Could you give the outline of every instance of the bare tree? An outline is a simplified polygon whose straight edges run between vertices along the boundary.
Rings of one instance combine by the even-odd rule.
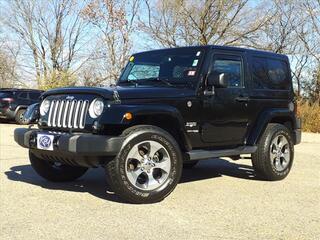
[[[298,42],[303,46],[306,58],[308,58],[307,65],[306,63],[303,70],[307,73],[305,78],[301,79],[301,88],[303,89],[304,95],[308,97],[312,102],[318,101],[320,104],[320,94],[319,96],[320,88],[320,50],[319,46],[320,38],[320,0],[307,0],[305,1],[297,2],[297,4],[299,15],[299,19],[301,19],[301,24],[294,29],[297,37],[296,40]]]
[[[95,64],[91,65],[91,69],[93,80],[95,82],[98,80],[97,84],[103,83],[114,83],[128,59],[132,46],[132,34],[135,29],[135,20],[139,7],[139,0],[124,0],[120,1],[112,0],[92,0],[83,10],[83,17],[92,24],[99,32],[100,39],[97,44],[95,53],[91,60],[95,61]],[[92,66],[96,64],[100,67],[100,71],[97,73],[97,69]],[[100,61],[100,65],[96,63]],[[99,75],[98,79],[95,78]]]
[[[7,0],[7,5],[5,21],[6,26],[14,32],[16,36],[23,40],[28,49],[32,54],[34,69],[36,76],[38,87],[54,87],[54,86],[74,84],[74,79],[70,76],[71,72],[72,64],[76,64],[78,55],[85,40],[85,23],[80,16],[82,8],[73,0],[54,0],[50,1],[32,0]]]
[[[300,12],[303,17],[304,15],[305,24],[303,27],[296,29],[300,41],[302,41],[308,52],[317,63],[317,65],[320,64],[320,50],[319,46],[320,38],[320,0],[308,0],[300,2],[299,7]]]
[[[15,83],[16,77],[15,67],[14,60],[9,57],[5,52],[0,49],[0,88],[9,87],[14,87]]]
[[[268,5],[272,7],[268,11],[268,13],[271,17],[268,22],[255,31],[254,36],[248,42],[247,46],[259,49],[267,50],[272,52],[290,54],[294,52],[297,45],[297,41],[294,29],[301,24],[300,18],[295,15],[298,9],[295,4],[297,1],[293,0],[291,1],[273,0],[268,1]]]
[[[308,101],[310,105],[311,104],[315,103],[318,104],[320,107],[320,65],[314,69],[309,75],[309,78],[304,80],[301,84],[304,92],[303,93],[303,99]]]
[[[23,83],[20,72],[25,73],[29,78],[31,70],[38,86],[44,88],[78,84],[80,78],[83,84],[92,86],[113,83],[120,73],[132,51],[136,49],[137,44],[151,43],[152,49],[157,45],[163,47],[170,47],[213,44],[222,45],[242,46],[271,51],[288,55],[291,61],[292,72],[297,88],[298,94],[311,95],[320,88],[318,79],[320,62],[320,0],[292,0],[286,1],[280,0],[262,1],[238,0],[197,0],[87,0],[83,1],[67,0],[2,0],[6,2],[0,10],[0,22],[4,24],[10,38],[9,42],[18,42],[14,45],[22,46],[21,51],[7,44],[1,49],[0,56],[1,74],[2,82],[15,81],[14,85]]]
[[[297,15],[300,11],[299,5],[299,1],[293,0],[289,1],[273,0],[273,5],[274,17],[266,27],[262,29],[263,33],[261,33],[260,39],[262,38],[266,39],[265,46],[258,46],[260,48],[278,53],[289,55],[292,63],[292,68],[291,69],[294,81],[296,84],[297,95],[300,96],[301,94],[301,89],[303,78],[304,71],[310,59],[305,47],[299,39],[299,37],[297,33],[298,29],[304,29],[307,22],[305,19],[304,14]]]
[[[18,56],[20,51],[20,47],[19,44],[12,44],[14,43],[8,44],[10,43],[6,41],[6,36],[4,35],[0,32],[0,88],[7,87],[13,87],[26,86],[25,82],[20,77],[18,71],[19,60]]]
[[[230,45],[240,45],[241,41],[249,38],[253,33],[267,22],[272,17],[267,14],[265,15],[250,11],[248,0],[234,0],[230,1],[212,0],[190,1],[192,0],[171,0],[158,1],[154,4],[148,0],[145,0],[148,15],[147,18],[140,18],[140,27],[142,31],[146,33],[161,46],[169,47],[173,47],[185,45],[205,45],[209,44]]]

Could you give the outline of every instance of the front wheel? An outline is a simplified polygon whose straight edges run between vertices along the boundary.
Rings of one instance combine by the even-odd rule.
[[[83,175],[84,175],[88,168],[84,167],[76,166],[65,165],[61,163],[57,162],[48,161],[44,159],[39,158],[33,154],[34,153],[29,152],[29,156],[32,168],[37,172],[38,176],[39,175],[45,179],[54,182],[64,182],[71,181],[75,180]]]
[[[278,124],[268,124],[268,125],[258,144],[258,148],[256,153],[252,154],[252,161],[253,167],[257,174],[259,176],[267,180],[271,180],[271,181],[284,179],[289,173],[291,169],[293,163],[294,151],[294,145],[291,134],[288,129],[284,125]]]
[[[21,109],[17,111],[15,118],[15,122],[18,124],[26,124],[26,119],[25,121],[24,115],[26,111],[26,109]]]
[[[106,168],[107,176],[111,187],[123,200],[133,203],[151,203],[160,201],[170,194],[176,186],[180,179],[182,170],[182,157],[179,146],[171,135],[165,131],[157,127],[151,126],[142,126],[136,128],[127,136],[122,148],[116,157],[111,161],[107,163]]]

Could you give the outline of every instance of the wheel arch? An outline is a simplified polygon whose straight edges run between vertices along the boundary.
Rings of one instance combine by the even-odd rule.
[[[293,131],[297,128],[296,123],[296,118],[294,112],[289,111],[289,109],[270,109],[261,113],[257,119],[254,125],[249,132],[249,133],[246,144],[251,145],[256,145],[259,141],[266,128],[269,123],[278,123],[283,125],[287,127],[291,133],[294,138],[294,136]]]
[[[22,109],[26,109],[25,110],[29,107],[26,105],[20,105],[18,106],[17,106],[14,112],[14,116],[16,116],[17,112]]]
[[[137,115],[134,119],[131,125],[132,127],[140,125],[149,125],[158,127],[166,131],[176,140],[179,145],[181,150],[183,151],[187,151],[191,149],[191,144],[187,136],[186,132],[184,128],[184,123],[175,116],[171,114],[164,112],[162,113],[158,113],[157,115],[149,114],[145,114]]]
[[[179,144],[182,151],[186,151],[191,150],[191,144],[186,132],[184,119],[178,109],[172,106],[167,105],[163,104],[131,104],[115,104],[111,106],[106,108],[104,113],[99,120],[100,125],[104,126],[104,128],[108,128],[109,132],[113,132],[115,135],[123,133],[126,129],[131,128],[137,125],[151,125],[159,127],[165,130],[173,136]],[[124,117],[126,113],[132,113],[132,119],[129,120]],[[119,131],[114,131],[115,129],[119,129]]]

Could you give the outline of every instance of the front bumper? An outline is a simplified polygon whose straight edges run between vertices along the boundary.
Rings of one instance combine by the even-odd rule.
[[[17,128],[14,132],[14,138],[17,143],[21,146],[32,150],[45,152],[51,155],[61,155],[65,154],[69,155],[86,156],[116,156],[120,150],[124,141],[124,137],[119,136],[115,137],[114,136],[96,135],[89,133],[71,133],[44,131],[39,129]],[[47,134],[54,135],[53,146],[53,151],[43,150],[37,149],[37,134]]]

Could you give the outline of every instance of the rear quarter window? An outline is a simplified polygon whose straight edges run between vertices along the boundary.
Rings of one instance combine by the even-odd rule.
[[[291,88],[289,67],[286,62],[282,60],[268,58],[258,57],[253,57],[252,73],[253,87],[254,89],[287,90]]]

